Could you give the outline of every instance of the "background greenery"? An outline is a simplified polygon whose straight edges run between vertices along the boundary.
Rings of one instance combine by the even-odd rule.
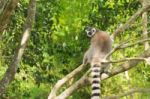
[[[131,15],[135,13],[137,9],[141,7],[140,3],[136,0],[37,0],[36,22],[33,30],[26,50],[17,72],[15,79],[12,84],[11,84],[2,98],[6,99],[6,97],[9,99],[46,99],[52,87],[56,82],[74,69],[82,63],[82,58],[85,52],[89,45],[89,40],[84,32],[84,26],[91,25],[106,31],[110,31],[110,34],[120,25],[124,23]],[[12,20],[9,27],[3,34],[3,41],[1,42],[2,54],[2,58],[0,64],[0,79],[9,65],[9,64],[20,41],[22,33],[22,29],[27,13],[28,0],[20,0],[15,12],[11,20]],[[103,88],[102,93],[104,96],[108,95],[117,94],[122,92],[131,88],[140,87],[150,87],[150,75],[149,66],[141,62],[137,67],[129,71],[130,83],[126,78],[124,73],[120,74],[105,81],[103,81]],[[114,43],[113,47],[120,42],[126,40],[130,39],[141,38],[142,31],[141,24],[141,17],[126,31],[121,33]],[[119,59],[125,57],[132,57],[137,55],[145,50],[144,49],[142,44],[136,46],[119,51],[113,55],[113,59]],[[74,92],[74,94],[68,98],[70,99],[89,99],[90,93],[90,88],[86,87]],[[135,94],[133,99],[150,99],[150,94]],[[62,88],[60,92],[68,86],[73,83],[73,80],[70,80],[67,85]],[[148,23],[148,30],[150,27]],[[127,97],[121,99],[127,99]]]

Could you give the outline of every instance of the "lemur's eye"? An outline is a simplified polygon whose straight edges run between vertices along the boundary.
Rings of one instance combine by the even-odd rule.
[[[94,27],[92,30],[93,33],[97,31],[96,30]]]

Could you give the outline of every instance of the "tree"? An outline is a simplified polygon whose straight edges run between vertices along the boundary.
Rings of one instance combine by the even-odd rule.
[[[102,76],[102,98],[108,99],[113,98],[125,98],[146,99],[150,97],[149,92],[149,83],[150,79],[149,66],[149,57],[150,53],[149,44],[149,12],[149,2],[146,0],[139,1],[135,0],[73,0],[43,0],[36,0],[36,12],[32,10],[29,11],[31,4],[31,0],[29,5],[29,0],[0,0],[0,32],[1,30],[0,51],[0,98],[21,99],[46,99],[49,94],[51,99],[51,97],[59,98],[80,99],[89,99],[91,91],[89,87],[91,83],[89,65],[80,65],[82,62],[82,57],[89,46],[89,41],[83,28],[88,25],[95,27],[108,32],[114,40],[112,51],[106,57],[112,56],[111,60],[103,61],[103,64],[112,64],[112,66],[107,74]],[[20,45],[24,38],[25,41],[23,46]],[[36,22],[33,27],[34,16]],[[128,78],[126,75],[125,71],[128,71]],[[27,33],[27,37],[25,40],[25,34]],[[127,79],[130,78],[130,84]],[[28,29],[28,33],[24,32]],[[147,32],[146,36],[143,35]],[[146,11],[147,13],[147,19],[146,16]]]
[[[21,41],[21,42],[13,58],[11,63],[6,72],[4,76],[0,82],[0,96],[5,90],[5,89],[11,82],[14,78],[16,72],[19,64],[21,60],[22,56],[24,52],[25,47],[26,49],[27,42],[29,38],[33,22],[34,22],[35,12],[35,8],[36,8],[35,4],[35,0],[30,0],[30,4],[28,10],[28,14],[27,19],[24,25],[23,35]]]
[[[87,77],[87,73],[88,74],[90,70],[86,71],[88,72],[74,84],[67,89],[59,95],[57,97],[56,94],[62,85],[63,85],[69,80],[75,76],[77,76],[75,75],[82,71],[83,67],[83,65],[81,65],[69,74],[57,82],[49,95],[48,99],[56,98],[57,99],[61,99],[59,98],[65,99],[73,93],[73,91],[74,91],[84,85],[86,81],[86,85],[90,83],[91,82],[89,78]],[[116,62],[111,61],[108,63],[116,63],[124,61],[130,61],[128,62],[127,62],[122,65],[118,68],[114,69],[114,71],[111,71],[107,77],[102,78],[100,79],[105,79],[111,77],[113,75],[115,75],[125,71],[129,69],[131,69],[131,67],[135,65],[140,61],[138,60],[143,60],[147,61],[148,60],[149,62],[149,59],[145,58],[150,56],[149,54],[148,54],[149,52],[148,50],[146,51],[147,55],[143,55],[139,57],[142,57],[142,59],[137,57],[137,58],[130,59],[126,58],[128,59],[123,59]],[[136,18],[140,16],[143,12],[147,11],[150,7],[150,5],[148,4],[144,6],[142,6],[144,7],[140,9],[123,25],[122,25],[118,28],[116,30],[112,35],[112,38],[115,39],[115,38],[119,33],[124,31],[125,29],[129,27],[130,24],[134,22]],[[125,45],[128,43],[126,42],[122,43],[116,47],[107,55],[106,54],[106,60],[108,56],[112,55],[116,50],[121,49],[128,47],[129,47],[138,43],[140,42],[138,40],[137,42],[129,45]],[[119,98],[121,97],[117,95],[115,99],[118,97]],[[149,89],[145,92],[149,92],[150,89]],[[146,40],[144,40],[144,42],[148,40],[150,40],[148,39]],[[123,95],[124,96],[127,94]],[[145,38],[147,38],[146,36]],[[143,92],[142,90],[141,92]],[[147,43],[148,45],[148,42]]]

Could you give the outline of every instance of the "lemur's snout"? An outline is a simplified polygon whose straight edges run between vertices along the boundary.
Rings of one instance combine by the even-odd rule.
[[[88,32],[88,35],[92,35],[92,32]]]

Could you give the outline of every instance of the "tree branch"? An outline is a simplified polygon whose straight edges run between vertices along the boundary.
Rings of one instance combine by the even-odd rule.
[[[147,21],[148,15],[147,17],[148,11],[146,11],[142,13],[142,28],[143,26],[142,31],[143,31],[143,35],[142,35],[144,39],[147,39],[148,37],[148,33],[147,29],[148,19]],[[150,4],[150,1],[148,0],[139,0],[143,7],[147,5],[148,4]],[[144,42],[145,51],[146,50],[149,48],[149,43],[148,42]]]
[[[144,40],[139,40],[134,43],[128,44],[126,43],[130,41],[128,41],[124,42],[118,45],[111,50],[111,52],[106,55],[104,59],[106,59],[111,56],[114,52],[120,49],[122,49],[133,46],[137,44],[142,43],[148,41],[150,41],[150,39],[142,39]]]
[[[142,61],[136,60],[131,60],[122,64],[118,67],[114,68],[108,75],[108,77],[104,78],[100,78],[102,79],[106,79],[111,77],[120,73],[128,70],[134,67],[140,62]],[[137,57],[142,57],[146,58],[150,57],[150,49],[147,50],[143,52],[144,53],[140,55]]]
[[[84,86],[85,84],[86,86],[88,81],[89,83],[87,75],[91,72],[90,71],[89,69],[80,79],[67,89],[63,92],[57,97],[55,98],[58,99],[65,99],[73,93],[73,91],[78,89]],[[84,85],[83,86],[83,84],[84,84]],[[49,99],[50,99],[50,98],[49,97]]]
[[[120,99],[122,97],[130,95],[136,93],[149,93],[150,92],[150,88],[134,88],[136,89],[132,89],[124,93],[117,95],[109,96],[102,98],[105,99]]]
[[[0,0],[0,16],[5,7],[8,2],[8,0]]]
[[[11,15],[11,16],[13,11],[14,11],[15,8],[17,5],[18,4],[19,0],[10,0],[10,1],[9,0],[3,12],[0,14],[0,33],[2,33],[4,29],[7,27],[7,24],[8,24]],[[1,35],[1,34],[0,35]]]
[[[129,25],[135,21],[137,17],[143,13],[145,11],[150,8],[150,5],[148,5],[138,10],[125,24],[121,26],[117,29],[116,30],[112,36],[111,35],[112,39],[116,39],[115,38],[119,33],[124,31],[125,29],[129,27]],[[56,98],[59,98],[64,99],[68,97],[73,91],[79,88],[78,86],[81,86],[89,84],[90,82],[89,78],[88,78],[84,76],[75,83],[67,89],[60,95]],[[140,62],[136,60],[130,60],[128,63],[127,61],[125,65],[124,63],[121,67],[120,65],[120,68],[117,68],[117,70],[112,71],[108,77],[103,78],[101,79],[105,79],[113,76],[117,74],[125,71],[131,68],[133,67],[131,66],[134,66]],[[110,52],[111,53],[107,55],[107,57],[109,56],[119,48],[116,48],[114,49]],[[65,97],[60,97],[63,96]],[[55,92],[54,94],[56,94]],[[125,67],[127,68],[124,68]]]
[[[133,58],[126,58],[121,60],[113,61],[107,61],[102,63],[115,63],[119,62],[130,61],[123,64],[123,65],[112,70],[113,71],[109,73],[109,75],[102,78],[101,79],[103,80],[107,78],[111,77],[118,74],[119,73],[123,72],[130,69],[133,66],[137,65],[139,61],[144,61],[142,60],[146,61],[145,58],[146,60],[145,56],[146,58],[147,54],[150,56],[150,48],[147,53],[147,50],[143,56],[141,56]],[[74,84],[67,89],[56,98],[57,99],[57,98],[60,99],[61,96],[61,99],[65,99],[66,98],[73,93],[73,91],[79,88],[81,88],[81,86],[86,86],[84,85],[90,84],[90,79],[87,77],[84,76]],[[82,69],[79,68],[84,68],[79,66],[78,68],[63,78],[62,80],[58,81],[52,90],[50,94],[48,99],[50,99],[53,97],[51,96],[56,97],[56,93],[63,84],[71,78],[75,76],[75,75],[80,72],[75,72],[77,69],[77,71],[81,71]],[[146,42],[144,41],[149,41],[150,39],[143,39],[145,40],[140,40],[134,43],[130,44],[125,44],[129,41],[125,42],[124,42],[115,47],[108,55],[107,57],[113,53],[115,51],[119,49],[130,47],[139,43]],[[85,81],[86,83],[86,84],[84,83]]]
[[[131,16],[129,20],[123,25],[122,25],[118,28],[117,28],[115,32],[111,35],[112,39],[116,39],[114,38],[121,32],[122,32],[130,26],[130,24],[132,24],[142,13],[146,11],[150,8],[150,4],[146,4],[148,5],[144,6],[138,10],[135,14]]]
[[[150,39],[142,39],[144,40],[140,40],[134,43],[130,44],[125,44],[122,46],[118,48],[121,49],[122,49],[133,46],[137,44],[145,42],[150,41]]]
[[[60,87],[73,77],[82,71],[85,67],[85,65],[81,64],[81,65],[70,73],[66,76],[57,82],[51,91],[51,92],[48,97],[48,99],[54,99],[56,97],[56,93],[57,93]]]
[[[36,5],[36,1],[34,0],[30,0],[29,6],[28,9],[28,15],[26,19],[25,25],[24,26],[23,35],[21,41],[21,43],[18,49],[15,54],[11,63],[4,75],[4,76],[0,82],[0,95],[2,95],[2,94],[5,90],[6,88],[11,82],[14,78],[18,65],[21,60],[22,56],[24,52],[25,47],[26,49],[27,42],[29,39],[30,34],[31,30],[35,17]]]
[[[147,61],[145,59],[147,58],[140,57],[136,57],[134,58],[126,58],[119,60],[113,60],[101,62],[104,64],[107,63],[118,63],[128,61],[135,60],[139,61],[137,60],[142,61]]]
[[[83,77],[78,80],[78,81],[68,88],[63,92],[62,91],[63,95],[62,95],[62,94],[58,96],[58,97],[62,96],[61,99],[64,99],[65,99],[69,96],[76,90],[79,88],[84,87],[82,86],[86,86],[90,84],[91,82],[90,78],[86,77]],[[116,75],[123,72],[128,70],[134,67],[140,62],[142,61],[132,60],[131,60],[129,61],[124,63],[118,67],[114,68],[108,75],[109,76],[102,77],[101,80],[104,80]],[[150,49],[149,49],[145,51],[144,52],[143,54],[138,56],[139,57],[146,57],[144,58],[150,57]],[[67,94],[67,96],[65,96],[65,98],[63,96],[64,95]],[[89,71],[88,69],[88,71],[87,74]],[[79,85],[80,87],[78,87]]]

